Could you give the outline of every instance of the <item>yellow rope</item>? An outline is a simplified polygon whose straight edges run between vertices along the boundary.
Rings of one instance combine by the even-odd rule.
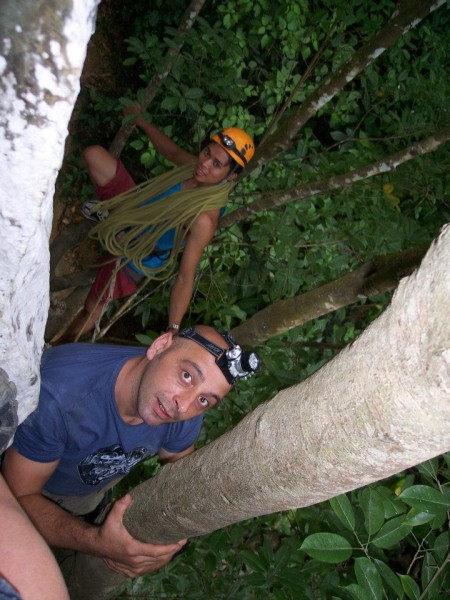
[[[230,182],[182,190],[151,204],[146,203],[175,185],[192,177],[194,165],[190,164],[175,168],[109,200],[100,202],[95,209],[111,211],[108,218],[96,225],[90,232],[90,236],[98,240],[107,251],[116,256],[124,257],[142,271],[145,276],[155,279],[165,279],[170,276],[176,264],[176,258],[184,239],[195,220],[202,212],[220,208],[226,205],[229,193],[234,185]],[[152,253],[158,240],[164,233],[175,227],[174,243],[168,258],[161,266],[149,268],[143,265],[143,260]]]

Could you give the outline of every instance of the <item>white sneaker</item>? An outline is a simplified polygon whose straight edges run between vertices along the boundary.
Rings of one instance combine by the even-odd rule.
[[[92,220],[98,223],[106,219],[109,215],[109,211],[105,209],[106,210],[95,210],[94,207],[99,205],[99,201],[94,199],[92,200],[88,200],[83,203],[81,210],[82,213],[85,218]]]

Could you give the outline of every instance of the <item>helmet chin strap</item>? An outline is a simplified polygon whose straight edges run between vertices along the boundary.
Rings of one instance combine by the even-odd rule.
[[[261,364],[260,358],[256,352],[249,352],[243,351],[241,347],[235,343],[229,332],[221,335],[228,345],[228,349],[222,348],[199,334],[192,326],[180,332],[178,337],[189,339],[200,345],[216,358],[215,362],[225,377],[228,383],[232,385],[239,379],[245,380],[255,373],[260,368]]]

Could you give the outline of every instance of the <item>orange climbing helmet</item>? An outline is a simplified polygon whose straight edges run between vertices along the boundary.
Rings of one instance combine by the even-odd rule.
[[[249,163],[253,156],[255,151],[254,143],[251,137],[242,129],[235,127],[229,127],[213,135],[211,139],[222,147],[241,167],[245,167]]]

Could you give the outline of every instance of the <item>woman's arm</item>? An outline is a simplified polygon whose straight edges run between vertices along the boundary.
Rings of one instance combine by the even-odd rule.
[[[180,267],[173,287],[171,293],[169,304],[168,326],[170,330],[172,325],[180,325],[191,300],[193,291],[196,270],[204,249],[210,242],[216,230],[219,216],[219,209],[201,213],[192,226],[188,234],[186,244],[180,264]],[[172,328],[176,332],[178,328]]]
[[[141,107],[136,103],[136,108],[128,107],[124,109],[124,114],[136,114],[137,118],[135,122],[137,126],[141,128],[146,134],[154,146],[157,152],[170,161],[179,166],[192,163],[196,161],[196,156],[183,149],[159,129],[155,126],[145,120],[141,114]]]

